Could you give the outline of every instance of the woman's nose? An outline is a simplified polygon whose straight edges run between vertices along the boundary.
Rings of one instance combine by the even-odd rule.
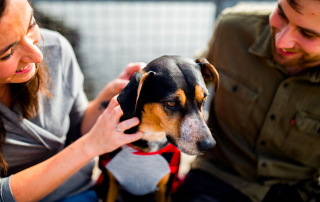
[[[295,40],[296,42],[295,36],[294,29],[289,26],[284,26],[280,31],[276,33],[275,37],[276,45],[277,48],[288,49],[293,48],[295,45]]]
[[[20,60],[23,62],[28,63],[39,63],[42,61],[43,57],[42,53],[37,45],[36,46],[37,41],[30,39],[25,39],[23,43],[22,44],[22,50],[23,48],[22,56]]]

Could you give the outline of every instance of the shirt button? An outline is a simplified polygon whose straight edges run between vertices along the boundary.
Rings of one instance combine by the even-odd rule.
[[[271,120],[275,120],[275,118],[276,118],[274,114],[271,114],[270,117]]]
[[[286,81],[283,85],[284,88],[287,88],[289,85]]]
[[[266,144],[266,142],[265,141],[261,141],[260,144],[261,146],[265,146]]]
[[[266,166],[267,168],[267,163],[263,162],[262,162],[261,166],[265,168]]]

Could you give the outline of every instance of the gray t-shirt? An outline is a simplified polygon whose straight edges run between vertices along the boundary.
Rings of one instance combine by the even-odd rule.
[[[66,145],[67,136],[75,138],[80,137],[79,127],[84,113],[88,105],[88,101],[83,90],[83,75],[76,60],[73,50],[69,42],[57,32],[41,29],[42,39],[38,44],[42,51],[44,56],[44,60],[48,67],[50,75],[50,85],[49,89],[53,96],[50,98],[40,95],[39,115],[29,120],[27,119],[21,119],[21,115],[16,108],[10,109],[0,102],[0,116],[5,126],[6,132],[6,141],[3,150],[4,157],[9,166],[9,173],[8,177],[0,178],[0,201],[14,201],[10,187],[10,177],[14,174],[33,165],[37,164],[47,159],[61,151]],[[53,201],[79,193],[93,186],[94,182],[91,178],[94,162],[92,161],[76,173],[54,191],[41,201]]]

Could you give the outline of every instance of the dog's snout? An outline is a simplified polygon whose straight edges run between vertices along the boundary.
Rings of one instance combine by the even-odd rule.
[[[197,143],[198,150],[202,152],[207,151],[211,149],[215,146],[216,143],[214,139],[212,138],[207,138],[203,140],[198,142]]]

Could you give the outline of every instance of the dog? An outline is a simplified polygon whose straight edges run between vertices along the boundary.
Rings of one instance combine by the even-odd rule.
[[[129,201],[142,201],[142,198],[138,199],[133,199],[136,195],[143,196],[152,195],[156,202],[161,202],[170,201],[170,191],[177,178],[180,158],[180,151],[189,155],[200,155],[214,147],[215,141],[210,131],[205,122],[203,113],[203,109],[208,93],[205,82],[213,81],[215,89],[217,91],[219,80],[219,75],[215,68],[205,59],[191,59],[179,56],[162,56],[148,63],[146,67],[135,73],[126,87],[122,90],[117,99],[124,114],[120,121],[134,117],[138,117],[141,120],[139,125],[126,131],[128,134],[133,133],[138,130],[144,133],[143,138],[105,156],[100,158],[100,166],[103,170],[103,179],[99,180],[108,187],[108,192],[105,198],[107,202],[112,202],[116,201],[120,190],[124,189],[125,193],[129,194]],[[173,168],[168,167],[168,162],[173,162]]]

